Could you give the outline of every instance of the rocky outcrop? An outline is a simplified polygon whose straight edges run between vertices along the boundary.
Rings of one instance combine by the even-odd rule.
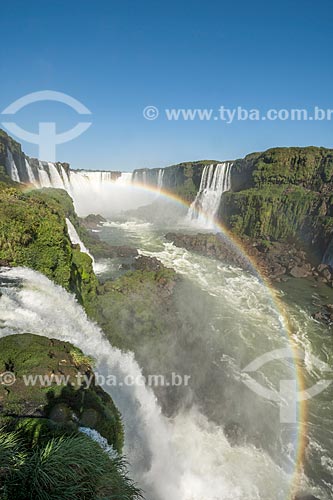
[[[157,258],[140,255],[137,259],[136,257],[133,267],[136,270],[153,272],[157,272],[163,270],[161,269],[165,269],[165,267]]]
[[[99,214],[89,214],[87,217],[83,218],[79,218],[79,221],[81,225],[87,229],[92,230],[97,230],[102,224],[106,222],[106,219]]]
[[[232,231],[241,236],[245,235],[257,239],[281,241],[292,241],[316,254],[317,259],[321,260],[331,239],[333,231],[333,150],[323,148],[310,147],[306,148],[280,148],[272,149],[262,153],[255,153],[235,162],[231,174],[231,191],[224,194],[220,208],[219,217]]]
[[[247,270],[251,270],[251,266],[248,260],[241,252],[237,252],[234,246],[232,246],[228,240],[221,235],[203,233],[194,235],[193,234],[171,233],[167,233],[165,236],[166,240],[171,242],[175,245],[198,253],[206,256],[215,258],[228,264],[235,265]]]
[[[296,278],[306,278],[310,277],[319,282],[325,283],[333,288],[333,270],[329,265],[321,264],[314,266],[309,262],[306,252],[295,245],[290,243],[254,240],[247,238],[240,239],[239,242],[244,249],[245,253],[238,251],[236,247],[230,243],[231,242],[220,234],[191,234],[169,233],[164,237],[176,245],[209,257],[213,257],[227,264],[238,266],[246,270],[253,270],[251,263],[244,255],[248,255],[255,263],[257,267],[271,282],[285,280],[291,277]]]
[[[123,442],[123,430],[120,415],[110,396],[100,387],[96,385],[93,370],[93,360],[83,354],[80,350],[69,343],[30,334],[8,336],[0,339],[0,372],[7,372],[7,378],[0,386],[0,403],[1,423],[8,423],[8,419],[14,420],[19,424],[22,420],[33,419],[45,419],[50,427],[60,427],[64,433],[73,433],[80,426],[96,429],[116,450],[121,451]],[[90,382],[89,388],[86,382]]]
[[[79,301],[88,308],[92,305],[96,294],[97,280],[93,271],[91,258],[86,254],[80,252],[79,248],[72,245],[67,229],[66,218],[75,214],[71,197],[63,190],[47,189],[24,192],[20,189],[20,184],[15,188],[3,183],[0,187],[0,260],[12,266],[26,266],[42,273],[52,280],[66,289],[75,293]]]
[[[100,239],[98,233],[92,231],[98,228],[102,223],[107,221],[104,218],[98,215],[89,215],[86,219],[78,218],[75,213],[71,219],[82,241],[96,259],[105,258],[123,258],[133,260],[138,254],[138,249],[124,245],[112,245]]]
[[[98,296],[96,305],[93,312],[92,317],[101,327],[113,345],[125,349],[133,350],[138,343],[143,346],[145,341],[149,341],[157,335],[163,337],[172,322],[170,315],[175,288],[179,279],[174,270],[167,268],[155,258],[140,256],[134,262],[134,269],[130,270],[115,280],[102,283],[98,288]]]

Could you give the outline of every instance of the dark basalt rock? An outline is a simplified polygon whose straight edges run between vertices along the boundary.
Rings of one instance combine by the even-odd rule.
[[[311,315],[316,321],[322,322],[329,326],[333,325],[333,304],[325,304],[321,306],[321,309]]]
[[[89,214],[87,217],[83,218],[79,218],[79,223],[87,229],[97,229],[102,223],[107,222],[105,218],[99,214]]]
[[[110,256],[113,257],[135,257],[139,254],[136,248],[125,246],[113,246],[109,245],[110,251]]]
[[[177,247],[181,247],[209,257],[212,257],[231,265],[235,265],[247,270],[251,270],[252,266],[246,257],[233,246],[221,235],[203,233],[194,235],[192,234],[170,233],[165,235],[166,240],[173,242]]]
[[[156,272],[161,270],[165,268],[165,267],[157,258],[140,255],[140,256],[136,258],[133,267],[135,270]]]
[[[311,266],[304,264],[305,265],[301,265],[293,267],[289,272],[292,277],[299,278],[304,278],[308,277],[311,273]]]

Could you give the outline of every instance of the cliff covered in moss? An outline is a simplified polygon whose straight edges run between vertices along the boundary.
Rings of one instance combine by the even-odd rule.
[[[240,236],[246,235],[250,237],[265,240],[289,240],[296,241],[316,253],[321,258],[332,237],[333,229],[333,150],[322,148],[309,147],[305,148],[281,148],[271,149],[262,153],[254,153],[234,162],[231,175],[231,191],[223,194],[219,214],[219,218],[233,231]]]
[[[23,191],[18,183],[15,187],[1,182],[0,187],[0,259],[3,263],[12,266],[25,266],[41,272],[56,283],[75,293],[79,301],[87,307],[96,295],[97,280],[93,272],[91,259],[88,255],[81,252],[79,247],[72,245],[67,231],[66,218],[70,215],[74,216],[74,210],[71,198],[64,191],[51,189]]]
[[[94,428],[120,453],[123,443],[123,430],[120,415],[111,398],[102,388],[95,384],[93,370],[93,360],[83,354],[81,350],[69,343],[30,334],[12,335],[0,339],[0,371],[10,373],[15,377],[15,383],[8,385],[4,384],[0,385],[0,423],[4,424],[21,425],[23,421],[27,424],[35,419],[40,419],[45,431],[71,434],[78,430],[79,426]],[[85,381],[91,382],[88,387]]]

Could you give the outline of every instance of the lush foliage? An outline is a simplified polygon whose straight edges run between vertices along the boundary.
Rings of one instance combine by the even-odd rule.
[[[263,153],[254,153],[241,160],[236,161],[232,170],[232,191],[223,195],[220,211],[220,218],[234,231],[240,235],[247,235],[254,238],[282,240],[292,239],[304,243],[308,248],[314,245],[320,254],[325,250],[332,236],[333,222],[333,151],[323,148],[307,147],[309,148],[280,148],[269,150]]]
[[[98,288],[98,297],[93,315],[110,339],[113,344],[126,349],[131,349],[136,343],[142,343],[144,338],[162,336],[169,327],[170,321],[167,304],[177,276],[173,270],[162,268],[161,270],[155,271],[140,270],[128,272],[116,280],[107,282]]]
[[[91,304],[94,299],[96,292],[97,281],[92,269],[92,263],[90,257],[80,252],[79,248],[73,248],[68,235],[65,217],[75,213],[71,199],[63,190],[47,189],[24,192],[17,188],[2,184],[0,188],[0,259],[5,261],[14,266],[27,266],[42,273],[63,287],[76,293],[77,297],[82,304]]]
[[[81,350],[67,342],[61,342],[57,340],[30,334],[6,336],[0,339],[0,372],[9,371],[15,373],[16,381],[9,389],[4,385],[0,385],[0,398],[2,405],[0,421],[8,423],[11,418],[15,422],[21,422],[28,416],[33,417],[31,421],[36,422],[36,416],[48,419],[48,425],[51,429],[60,428],[64,432],[70,432],[77,429],[79,425],[96,429],[117,451],[121,452],[123,441],[123,428],[120,415],[110,396],[95,384],[92,368],[94,361],[89,357],[84,355]],[[84,379],[85,375],[91,378],[89,387],[85,386]],[[25,383],[26,377],[37,382],[29,384]]]
[[[109,500],[113,498],[120,500],[132,500],[141,498],[140,492],[126,475],[126,462],[120,457],[111,457],[96,443],[86,436],[78,434],[70,436],[53,437],[47,440],[41,440],[31,444],[21,432],[8,432],[3,428],[0,433],[0,500]]]

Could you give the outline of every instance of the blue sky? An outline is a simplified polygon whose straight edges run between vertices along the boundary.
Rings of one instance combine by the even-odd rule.
[[[264,110],[271,108],[333,108],[333,69],[332,60],[333,38],[333,5],[331,0],[270,1],[176,0],[107,0],[12,1],[1,4],[0,89],[0,110],[27,93],[43,90],[60,91],[75,97],[91,110],[92,126],[81,137],[57,147],[57,160],[70,162],[74,168],[82,168],[130,170],[140,167],[151,167],[198,159],[231,159],[274,146],[309,145],[333,147],[333,121],[304,122],[282,121],[266,122],[236,121],[229,125],[220,121],[168,121],[163,114],[164,108],[200,108],[217,109],[222,105],[229,108],[243,107]],[[44,102],[28,106],[15,115],[15,122],[29,131],[37,131],[39,121],[55,121],[60,132],[72,127],[78,122],[78,115],[63,104]],[[147,105],[157,106],[161,112],[159,118],[153,121],[144,120],[142,112]],[[21,141],[26,154],[38,156],[37,146]]]

